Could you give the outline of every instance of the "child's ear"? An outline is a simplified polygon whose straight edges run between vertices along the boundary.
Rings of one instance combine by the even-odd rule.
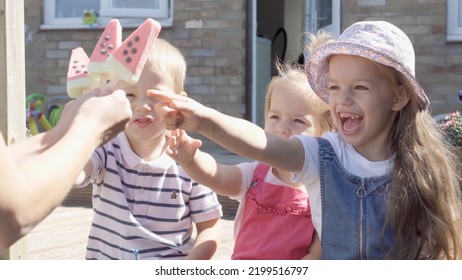
[[[394,97],[394,101],[392,109],[394,111],[399,111],[406,106],[409,102],[410,96],[410,92],[404,85],[400,85],[397,90]]]
[[[187,97],[187,93],[183,91],[179,93],[180,96]]]

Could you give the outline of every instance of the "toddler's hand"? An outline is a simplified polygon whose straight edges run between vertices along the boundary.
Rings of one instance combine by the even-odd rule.
[[[202,144],[201,140],[191,138],[184,130],[177,129],[170,132],[168,136],[168,144],[169,146],[166,152],[170,156],[177,162],[182,165],[185,165],[189,163],[193,160],[195,155],[197,151],[201,146]]]
[[[181,129],[194,132],[199,130],[202,124],[204,116],[208,108],[190,98],[176,94],[168,93],[157,90],[148,90],[147,95],[154,99],[159,101],[155,106],[156,113],[160,120],[163,121],[167,129]]]

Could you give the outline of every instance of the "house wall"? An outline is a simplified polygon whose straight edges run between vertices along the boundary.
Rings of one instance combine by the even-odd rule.
[[[174,0],[174,19],[173,26],[164,28],[159,36],[168,40],[182,51],[186,58],[188,66],[186,88],[188,95],[205,104],[213,107],[225,113],[241,117],[245,114],[244,96],[245,92],[245,4],[244,0],[228,0],[200,1]],[[43,22],[43,10],[42,1],[32,0],[25,0],[25,22],[26,90],[26,94],[37,92],[46,94],[48,100],[57,95],[66,96],[66,80],[71,49],[81,46],[90,56],[97,41],[103,30],[99,29],[77,30],[40,30],[40,26]],[[124,38],[134,29],[124,28]]]
[[[225,113],[240,117],[244,117],[245,109],[245,0],[233,1],[225,0],[207,1],[174,0],[174,26],[163,29],[160,36],[170,41],[184,53],[189,66],[186,87],[189,96],[205,104],[213,107]],[[416,74],[430,99],[433,115],[455,110],[462,110],[462,104],[457,97],[457,93],[462,87],[462,42],[446,42],[446,1],[442,0],[342,0],[342,30],[354,22],[361,20],[387,20],[402,28],[409,36],[414,45],[416,53]],[[82,46],[90,55],[102,30],[39,30],[43,17],[42,1],[32,0],[25,0],[25,11],[26,93],[41,92],[50,97],[57,95],[66,95],[66,73],[71,49]],[[125,29],[124,36],[133,30]]]
[[[342,0],[342,30],[358,20],[386,20],[400,27],[410,38],[414,45],[416,56],[416,76],[421,83],[431,102],[432,114],[438,114],[456,110],[462,110],[462,102],[458,101],[457,93],[462,87],[462,42],[446,42],[447,8],[445,0]]]

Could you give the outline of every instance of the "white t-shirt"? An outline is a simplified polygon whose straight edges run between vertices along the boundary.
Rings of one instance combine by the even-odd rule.
[[[322,214],[319,171],[320,167],[319,160],[319,145],[316,138],[305,135],[298,135],[294,136],[301,141],[304,147],[305,155],[304,167],[300,173],[294,173],[291,179],[295,182],[300,182],[305,185],[309,196],[313,223],[317,233],[321,238],[322,220]],[[382,176],[391,172],[393,168],[394,156],[389,159],[384,161],[374,162],[368,160],[358,153],[353,146],[345,142],[341,136],[335,132],[327,132],[322,137],[330,142],[338,158],[341,165],[350,173],[359,177],[375,177]]]

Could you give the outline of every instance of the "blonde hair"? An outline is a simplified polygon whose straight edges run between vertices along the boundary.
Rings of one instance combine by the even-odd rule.
[[[182,53],[175,47],[165,39],[157,38],[154,44],[153,49],[151,53],[145,66],[149,69],[170,73],[174,81],[175,87],[175,92],[179,93],[184,91],[184,85],[186,76],[186,72],[187,68],[185,59]]]
[[[271,98],[275,88],[279,86],[286,87],[290,84],[298,89],[298,91],[304,98],[309,110],[317,123],[315,123],[315,136],[321,136],[323,132],[332,130],[333,126],[330,116],[328,105],[324,102],[314,93],[309,84],[305,72],[299,67],[293,66],[277,61],[276,64],[278,75],[272,78],[267,87],[267,94],[265,100],[264,117],[265,121],[271,106]]]
[[[322,45],[330,42],[334,42],[335,40],[332,34],[327,32],[323,30],[319,30],[316,34],[308,32],[305,33],[305,37],[306,36],[308,40],[306,41],[308,42],[304,47],[304,52],[306,58],[307,54],[316,48]]]
[[[389,73],[385,75],[397,87],[404,86],[410,98],[409,102],[398,114],[390,132],[390,148],[396,152],[396,156],[393,177],[389,195],[389,211],[388,220],[395,232],[396,245],[390,256],[394,259],[416,259],[422,257],[433,259],[462,259],[462,219],[461,194],[460,189],[462,181],[458,175],[461,171],[456,158],[452,152],[441,131],[427,110],[419,112],[417,97],[408,81],[404,76],[394,69],[381,65],[382,70]]]

